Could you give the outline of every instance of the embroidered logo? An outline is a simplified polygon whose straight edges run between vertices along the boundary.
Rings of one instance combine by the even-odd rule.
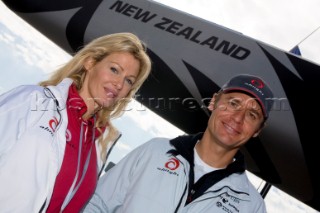
[[[170,175],[174,175],[179,176],[179,174],[173,170],[177,170],[175,169],[179,168],[180,164],[179,160],[175,158],[171,158],[165,163],[164,168],[158,168],[160,167],[156,168],[160,171],[169,173]]]
[[[166,161],[165,167],[169,169],[170,170],[175,170],[179,167],[180,163],[179,160],[178,160],[175,158],[171,158],[167,163]]]
[[[244,82],[244,84],[252,89],[253,89],[259,93],[263,96],[264,96],[264,92],[262,90],[265,86],[265,85],[262,80],[258,79],[253,79],[249,82]]]
[[[54,118],[50,120],[49,123],[49,127],[51,128],[52,132],[56,132],[55,131],[58,125],[58,121],[56,117],[52,117]]]
[[[53,118],[49,120],[48,125],[47,127],[43,126],[41,126],[39,127],[47,131],[52,135],[50,136],[53,136],[59,123],[56,117],[53,117]]]
[[[220,195],[220,200],[216,202],[216,206],[220,208],[225,212],[232,213],[238,213],[240,212],[239,207],[240,199],[237,198],[229,195],[227,194],[222,194],[224,195]]]
[[[264,86],[264,84],[261,80],[257,79],[253,79],[255,80],[251,80],[251,84],[260,89],[262,89]]]

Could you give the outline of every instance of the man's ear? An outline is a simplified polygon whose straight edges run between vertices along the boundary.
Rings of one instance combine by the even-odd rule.
[[[213,111],[215,108],[215,104],[217,93],[215,93],[210,101],[209,106],[208,107],[209,111]]]
[[[260,133],[262,129],[261,127],[260,129],[256,131],[252,137],[257,137]]]

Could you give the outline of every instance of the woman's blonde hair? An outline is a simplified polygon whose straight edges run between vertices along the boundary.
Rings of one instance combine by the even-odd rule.
[[[140,69],[137,78],[132,87],[132,88],[126,97],[120,100],[112,106],[112,110],[103,108],[98,113],[98,118],[95,125],[100,130],[105,127],[108,132],[106,136],[103,133],[98,140],[102,150],[101,157],[103,161],[106,159],[106,151],[109,142],[114,140],[117,136],[117,129],[111,124],[111,119],[122,115],[126,106],[137,91],[149,75],[151,68],[151,61],[146,52],[146,46],[138,37],[131,33],[116,33],[114,34],[106,35],[93,40],[76,53],[72,59],[62,67],[55,72],[53,74],[49,79],[40,83],[41,86],[57,85],[65,78],[71,78],[79,91],[82,88],[86,73],[84,66],[85,61],[90,58],[94,60],[94,64],[99,62],[109,55],[116,52],[127,52],[133,55],[140,63]]]

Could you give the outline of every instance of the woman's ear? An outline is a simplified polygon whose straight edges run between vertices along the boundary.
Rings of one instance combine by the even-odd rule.
[[[210,101],[209,106],[208,107],[209,111],[213,111],[215,108],[215,104],[217,93],[215,93]]]
[[[86,59],[85,59],[84,63],[83,67],[84,65],[85,70],[89,71],[94,65],[94,60],[90,57]]]

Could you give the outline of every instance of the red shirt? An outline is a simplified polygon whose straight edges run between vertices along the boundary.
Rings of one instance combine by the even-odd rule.
[[[83,179],[78,189],[68,204],[62,212],[80,212],[80,211],[90,198],[94,192],[97,182],[97,153],[92,135],[94,130],[95,138],[100,137],[100,132],[94,128],[94,118],[87,120],[82,120],[82,115],[86,112],[87,108],[83,100],[79,95],[74,85],[72,85],[69,90],[67,105],[68,123],[66,137],[67,139],[64,157],[60,171],[56,179],[52,196],[47,212],[59,212],[73,182],[74,182],[77,171],[80,146],[80,134],[82,134],[82,142],[78,175],[74,189],[79,183],[82,175]],[[85,175],[83,175],[86,160],[89,162]],[[83,126],[83,130],[81,133],[81,124]],[[90,152],[90,159],[88,158]]]

